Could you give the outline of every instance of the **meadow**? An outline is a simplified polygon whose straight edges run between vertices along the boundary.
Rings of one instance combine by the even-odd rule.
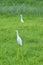
[[[19,0],[21,1],[17,0],[18,1],[14,0],[6,0],[8,1],[4,0],[0,0],[0,65],[43,65],[43,0],[27,0],[23,1],[25,0]],[[22,46],[18,45],[16,38],[16,31],[17,29],[21,38],[22,38],[23,44]],[[23,25],[20,21],[20,14],[24,15],[23,16],[24,22]]]

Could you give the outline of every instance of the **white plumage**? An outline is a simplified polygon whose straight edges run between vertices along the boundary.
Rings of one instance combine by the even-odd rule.
[[[18,33],[18,30],[16,30],[17,36],[17,40],[18,44],[22,46],[22,40]]]
[[[22,17],[22,15],[20,15],[21,17],[21,23],[24,23],[24,21]]]

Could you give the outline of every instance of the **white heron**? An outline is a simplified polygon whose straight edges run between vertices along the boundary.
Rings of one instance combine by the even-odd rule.
[[[22,46],[22,40],[18,33],[18,30],[16,30],[17,37],[17,41],[20,46]]]
[[[21,19],[21,23],[24,23],[24,21],[22,17],[22,14],[20,15]]]

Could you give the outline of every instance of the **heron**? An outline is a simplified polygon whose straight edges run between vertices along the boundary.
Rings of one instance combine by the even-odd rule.
[[[21,19],[20,21],[22,22],[20,23],[24,23],[24,21],[22,17],[22,14],[20,15]]]
[[[18,33],[18,30],[16,30],[17,40],[18,43],[21,47],[22,45],[22,40]]]

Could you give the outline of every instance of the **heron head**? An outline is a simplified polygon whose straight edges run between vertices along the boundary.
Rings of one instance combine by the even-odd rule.
[[[22,16],[22,14],[19,15]]]
[[[15,31],[18,32],[18,30]]]

